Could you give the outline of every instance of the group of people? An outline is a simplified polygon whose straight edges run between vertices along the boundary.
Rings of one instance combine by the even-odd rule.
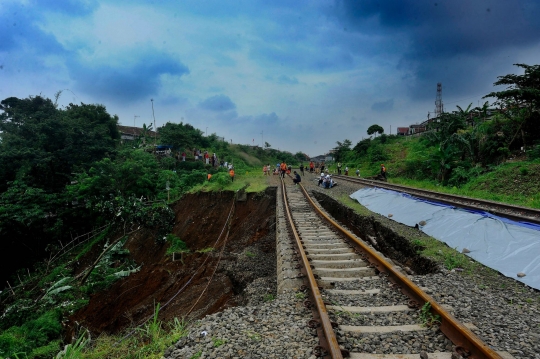
[[[216,154],[216,153],[211,154],[207,151],[202,151],[199,149],[195,149],[195,147],[192,151],[193,155],[195,161],[203,160],[206,165],[212,164],[212,167],[217,167],[221,164],[220,163]],[[185,162],[186,160],[187,155],[185,149],[182,153],[178,152],[177,157],[179,161]]]
[[[321,173],[320,177],[318,180],[318,186],[321,186],[321,184],[323,188],[331,188],[336,185],[331,176],[332,175]]]
[[[267,164],[263,166],[263,175],[270,175],[271,168],[270,164]],[[274,171],[274,174],[276,174],[276,171]]]

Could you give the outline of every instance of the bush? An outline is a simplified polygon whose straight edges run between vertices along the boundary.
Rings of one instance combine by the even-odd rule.
[[[386,153],[385,154],[384,147],[381,145],[372,145],[367,151],[369,160],[372,164],[375,163],[386,161],[389,157]]]
[[[531,160],[540,159],[540,144],[538,144],[534,146],[533,147],[527,154],[529,159]]]
[[[50,357],[50,354],[57,352],[59,348],[59,340],[62,332],[61,317],[61,311],[57,309],[46,312],[34,320],[29,321],[19,327],[14,326],[3,332],[0,336],[0,357],[10,357],[16,354],[20,355],[25,353],[27,356],[32,353],[31,357]]]
[[[448,181],[448,185],[453,186],[459,187],[463,185],[482,174],[483,171],[481,167],[473,167],[471,168],[470,164],[466,163],[462,163],[457,167],[452,170],[450,177]]]
[[[189,171],[198,170],[204,170],[204,165],[202,161],[189,162],[187,161],[185,162],[182,161],[178,162],[178,169],[181,170]]]

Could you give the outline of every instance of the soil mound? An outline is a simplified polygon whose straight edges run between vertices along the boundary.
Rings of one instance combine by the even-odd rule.
[[[185,196],[172,207],[176,215],[173,233],[186,243],[190,251],[184,258],[183,263],[179,259],[172,261],[171,255],[166,255],[168,243],[158,243],[151,231],[139,232],[129,238],[125,245],[134,261],[141,266],[140,271],[116,282],[109,288],[92,296],[88,305],[74,314],[70,319],[71,323],[83,326],[95,333],[107,332],[113,333],[138,324],[152,315],[156,304],[161,303],[160,319],[165,320],[186,315],[196,302],[190,317],[198,318],[234,306],[245,303],[244,288],[257,278],[275,276],[275,205],[276,188],[268,188],[264,193],[248,194],[244,201],[237,201],[233,192],[209,193],[199,193]],[[228,229],[225,225],[233,203],[235,207],[226,244],[225,237]],[[218,262],[219,254],[225,242],[225,248],[216,273],[211,277]],[[213,247],[221,233],[221,239],[213,250],[207,250]],[[81,262],[91,262],[90,258],[83,258]],[[91,251],[88,256],[96,255]],[[197,301],[203,291],[201,299]]]

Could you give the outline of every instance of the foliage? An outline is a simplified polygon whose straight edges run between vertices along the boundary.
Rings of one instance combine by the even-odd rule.
[[[90,341],[87,331],[83,331],[79,336],[75,342],[66,345],[63,350],[56,355],[56,359],[76,359],[81,358],[82,352],[86,346]]]
[[[385,151],[383,146],[379,144],[375,144],[370,146],[367,152],[368,158],[369,158],[369,162],[373,164],[382,162],[388,159],[388,156]]]
[[[371,142],[371,138],[366,138],[368,139],[364,139],[358,142],[353,149],[358,155],[363,155],[367,154],[367,152],[370,146]]]
[[[38,96],[25,99],[10,97],[0,102],[0,135],[0,163],[10,163],[10,166],[0,166],[0,191],[6,190],[5,183],[19,179],[31,186],[58,193],[71,179],[73,170],[77,168],[87,168],[95,161],[105,156],[114,154],[116,141],[120,138],[117,128],[118,117],[110,117],[103,105],[71,104],[64,109],[58,109],[51,100]]]
[[[524,69],[523,75],[510,74],[498,77],[498,80],[494,84],[495,86],[502,85],[508,86],[505,90],[492,92],[484,97],[494,97],[497,99],[495,104],[500,106],[502,115],[511,121],[513,127],[513,131],[507,143],[508,150],[519,148],[540,139],[540,65],[513,64],[518,67]]]
[[[58,343],[63,329],[61,322],[61,311],[57,309],[53,309],[44,313],[35,319],[28,321],[19,327],[15,326],[8,329],[0,334],[0,356],[8,356],[17,353],[31,353],[39,348],[47,347],[49,343],[53,342],[54,352],[58,351]]]
[[[157,316],[154,316],[149,323],[139,330],[127,330],[133,334],[128,336],[121,334],[113,336],[102,334],[83,348],[80,357],[84,359],[119,358],[141,359],[145,358],[158,359],[162,357],[164,351],[169,347],[177,342],[181,338],[187,335],[188,322],[175,318],[172,321],[165,323],[159,320]]]
[[[372,135],[376,133],[382,134],[384,133],[384,129],[380,125],[374,124],[368,127],[370,128],[367,129],[367,133],[368,135]]]
[[[338,141],[336,142],[337,146],[333,149],[334,151],[334,158],[336,162],[343,161],[346,153],[349,151],[352,144],[351,140],[346,139],[342,142]]]
[[[437,324],[440,324],[440,316],[438,315],[433,315],[431,312],[431,303],[429,302],[425,302],[425,303],[420,310],[419,317],[421,321],[422,326],[425,326],[430,327]]]
[[[188,248],[186,243],[183,241],[177,236],[173,234],[168,234],[166,238],[167,242],[171,243],[170,244],[169,248],[168,248],[166,253],[168,254],[179,253],[185,253],[189,252],[189,248]]]
[[[193,125],[180,123],[178,124],[168,122],[163,126],[158,128],[158,132],[160,137],[160,142],[164,144],[171,145],[176,149],[190,153],[192,148],[197,147],[207,148],[211,142],[215,141],[216,135],[211,135],[209,139],[205,138],[202,131],[191,126]]]

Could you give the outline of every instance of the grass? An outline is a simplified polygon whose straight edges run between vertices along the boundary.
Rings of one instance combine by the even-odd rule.
[[[244,333],[252,340],[256,341],[260,341],[262,339],[262,335],[256,332],[248,330],[244,331]]]
[[[265,302],[267,302],[275,300],[275,295],[271,294],[265,294],[263,298]]]
[[[205,192],[236,191],[246,187],[246,193],[259,193],[265,190],[268,186],[268,182],[269,176],[262,175],[260,167],[253,168],[249,167],[249,168],[236,169],[234,181],[231,181],[229,174],[225,172],[220,172],[214,175],[211,180],[195,186],[188,193]]]
[[[438,315],[433,315],[431,312],[431,304],[430,302],[426,302],[422,307],[420,310],[419,318],[421,322],[422,326],[429,327],[434,326],[432,325],[440,324],[440,316]]]
[[[226,340],[222,339],[214,338],[212,338],[212,342],[214,347],[216,347],[216,348],[221,346],[226,343]]]
[[[249,251],[245,251],[244,253],[246,257],[252,258],[256,257],[256,254]]]
[[[200,249],[202,250],[198,250],[195,252],[202,253],[207,253],[211,252],[215,250],[213,247],[207,247],[209,248]]]
[[[171,322],[165,323],[157,319],[156,314],[149,323],[139,330],[135,330],[134,334],[123,339],[122,335],[109,335],[103,334],[90,343],[84,348],[79,356],[73,358],[82,359],[98,359],[103,358],[118,359],[122,358],[131,359],[141,359],[146,358],[153,359],[157,359],[161,358],[165,350],[187,334],[188,323],[182,319],[175,318]]]
[[[540,164],[533,162],[518,162],[514,163],[506,163],[497,167],[491,172],[480,176],[472,180],[461,188],[453,187],[445,187],[435,182],[415,180],[399,177],[390,178],[389,182],[402,185],[425,189],[438,192],[464,196],[506,203],[533,208],[540,208],[540,184],[535,173],[540,170]]]

